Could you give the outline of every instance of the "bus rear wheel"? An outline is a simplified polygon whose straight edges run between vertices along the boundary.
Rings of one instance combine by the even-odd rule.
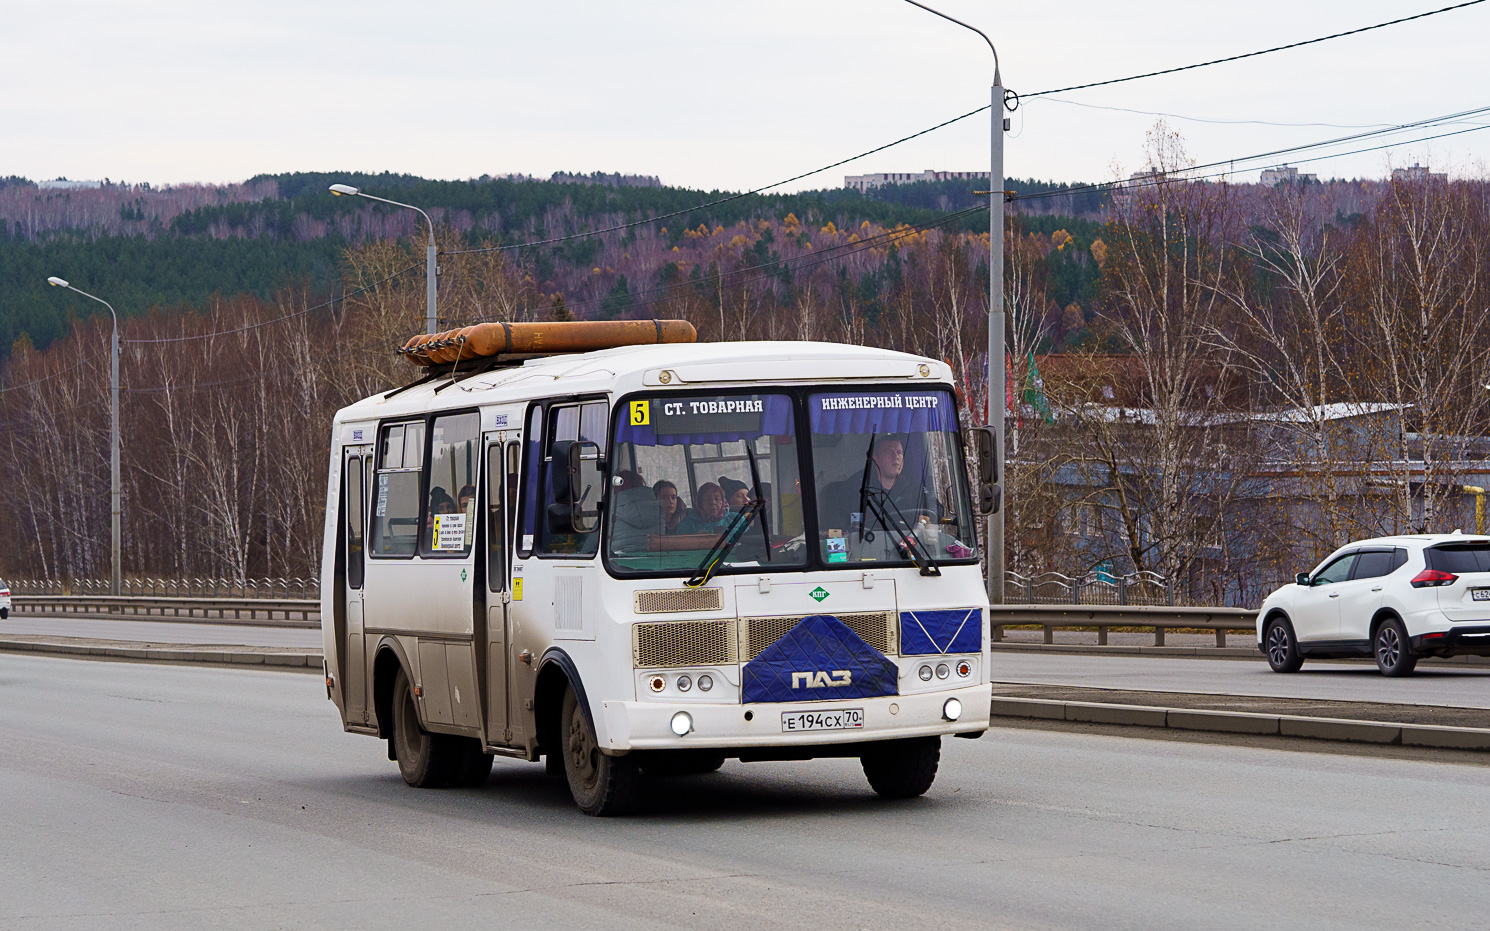
[[[594,816],[611,816],[625,813],[633,806],[641,774],[633,756],[608,756],[600,751],[597,738],[572,686],[567,686],[564,694],[560,722],[560,737],[565,774],[575,803],[585,813]]]
[[[393,745],[401,774],[408,785],[420,788],[436,788],[446,786],[458,775],[464,754],[458,738],[425,732],[420,724],[412,690],[405,671],[400,670],[396,676],[392,695]]]
[[[883,798],[907,798],[918,797],[928,791],[935,779],[939,763],[941,737],[930,736],[878,742],[860,758],[863,770],[873,790]]]

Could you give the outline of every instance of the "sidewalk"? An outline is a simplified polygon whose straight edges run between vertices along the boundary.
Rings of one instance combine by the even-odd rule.
[[[34,653],[92,658],[174,663],[270,667],[319,673],[322,669],[322,654],[320,650],[227,644],[154,643],[137,641],[10,633],[0,640],[0,652]]]

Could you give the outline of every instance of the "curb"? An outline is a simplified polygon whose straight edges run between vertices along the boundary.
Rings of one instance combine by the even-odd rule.
[[[994,697],[992,704],[992,716],[1174,729],[1393,745],[1490,751],[1490,728],[1475,728],[1385,723],[1300,716],[1160,708],[1156,707],[1040,699]]]
[[[129,647],[35,641],[0,640],[0,652],[10,652],[181,664],[250,666],[289,671],[321,671],[323,658],[321,652],[257,652],[231,649],[217,650],[161,648],[150,646]]]

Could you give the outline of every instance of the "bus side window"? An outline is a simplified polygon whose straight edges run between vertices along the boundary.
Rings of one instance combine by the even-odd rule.
[[[433,420],[427,476],[428,518],[425,523],[420,552],[422,556],[464,556],[472,550],[476,519],[476,484],[478,473],[480,414],[471,412],[437,417]]]
[[[485,499],[488,510],[487,521],[488,581],[491,592],[500,592],[506,589],[507,562],[506,557],[506,522],[505,518],[507,497],[501,444],[493,443],[488,445],[486,455],[487,469]]]
[[[606,437],[607,405],[601,401],[578,404],[555,405],[549,409],[547,430],[543,438],[544,458],[543,465],[544,477],[542,503],[539,512],[538,529],[539,553],[553,555],[593,556],[598,548],[598,533],[550,534],[546,518],[549,505],[554,504],[552,475],[555,469],[564,465],[553,460],[553,449],[557,442],[578,440],[592,442],[604,449]]]
[[[521,517],[516,531],[517,543],[516,551],[521,558],[532,555],[536,531],[536,519],[537,503],[540,491],[537,485],[540,474],[538,466],[541,460],[541,443],[543,416],[542,404],[535,404],[531,409],[524,438],[525,448],[525,461],[521,479],[525,484],[522,496]]]
[[[364,551],[363,533],[364,525],[363,461],[359,456],[347,459],[344,488],[346,504],[345,511],[347,521],[346,536],[347,545],[346,564],[347,585],[351,589],[361,589],[363,585],[364,567],[363,561]]]
[[[420,490],[423,449],[424,423],[420,421],[384,427],[378,468],[374,476],[372,500],[373,506],[369,530],[369,554],[372,558],[413,556],[418,538],[421,514]]]
[[[516,534],[521,530],[515,517],[518,513],[520,468],[521,460],[521,444],[516,441],[509,441],[506,446],[506,512],[510,517],[512,528],[512,548],[516,549]]]

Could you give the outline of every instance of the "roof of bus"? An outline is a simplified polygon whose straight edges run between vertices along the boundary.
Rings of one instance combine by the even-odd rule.
[[[836,383],[906,378],[922,384],[951,381],[950,366],[930,358],[877,348],[824,342],[784,341],[747,341],[619,347],[585,353],[544,357],[461,380],[454,388],[443,378],[387,396],[383,391],[339,410],[335,422],[379,419],[429,411],[543,397],[638,389],[649,371],[656,390],[683,389],[733,383],[764,384]],[[673,373],[666,388],[654,379],[663,368]]]

